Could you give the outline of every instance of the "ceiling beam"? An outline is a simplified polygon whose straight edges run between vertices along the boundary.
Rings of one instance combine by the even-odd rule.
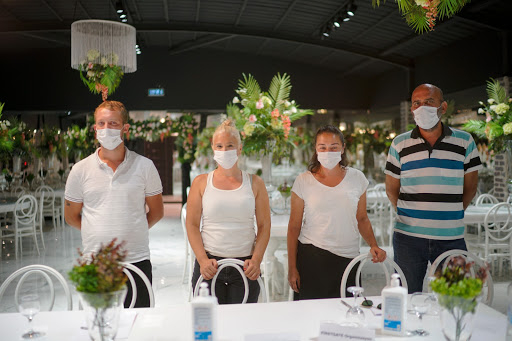
[[[295,5],[298,1],[299,0],[293,0],[286,10],[284,14],[281,17],[277,24],[274,26],[273,31],[276,31],[284,21],[289,14],[292,10]]]
[[[218,35],[206,35],[208,36],[203,36],[195,40],[190,40],[184,43],[179,45],[174,48],[169,50],[169,55],[174,55],[185,52],[193,50],[219,42],[233,37],[230,35],[224,35],[219,37]]]
[[[81,10],[86,16],[89,19],[93,18],[91,16],[80,1],[78,0],[77,1],[77,3]]]
[[[195,23],[198,23],[199,21],[200,8],[201,4],[200,0],[197,0],[196,10],[195,19]]]
[[[316,63],[319,65],[320,65],[324,63],[332,56],[338,52],[339,51],[333,50],[328,53]]]
[[[135,0],[132,0],[132,5],[133,7],[138,20],[138,22],[142,22],[142,18],[140,12],[140,11],[137,4]]]
[[[500,32],[506,30],[497,27],[495,26],[489,25],[485,23],[472,19],[464,17],[460,15],[457,15],[452,18],[458,19],[457,20],[465,22],[471,25],[475,25],[483,28],[492,30]]]
[[[41,2],[56,16],[59,21],[63,22],[64,20],[56,11],[46,0],[41,0]]]
[[[241,7],[234,25],[235,27],[238,26],[242,15],[246,7],[247,3],[248,0],[244,0]]]
[[[3,3],[4,2],[0,0],[0,8],[3,12],[8,14],[14,19],[19,22],[21,20]]]
[[[369,27],[358,34],[351,38],[350,43],[353,43],[354,41],[358,41],[364,36],[368,33],[376,28],[381,24],[393,16],[398,12],[394,9],[388,13],[382,18],[377,22],[375,24],[369,25]]]
[[[283,33],[278,33],[267,30],[258,30],[234,27],[230,25],[191,23],[174,23],[166,24],[149,22],[133,25],[139,33],[164,32],[185,32],[209,34],[218,34],[234,36],[243,36],[273,39],[273,40],[290,42],[313,46],[318,46],[339,51],[361,57],[365,57],[374,60],[408,69],[411,64],[408,58],[379,56],[379,51],[371,52],[363,51],[352,44],[344,43],[328,40],[321,40],[317,38],[300,36]],[[0,30],[0,34],[5,34],[22,32],[37,33],[54,31],[55,32],[70,32],[70,24],[65,24],[49,23],[45,24],[37,23],[13,23]]]
[[[269,41],[269,39],[264,39],[257,51],[256,54],[256,55],[260,55],[263,50],[268,43]]]
[[[47,41],[60,44],[67,46],[70,46],[70,42],[57,39],[40,36],[32,33],[21,32],[23,33],[19,33],[20,35],[35,39]]]
[[[169,23],[169,13],[168,2],[167,0],[163,0],[163,7],[164,15],[166,23]]]

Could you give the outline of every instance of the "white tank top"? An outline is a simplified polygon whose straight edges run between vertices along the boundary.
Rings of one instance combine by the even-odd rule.
[[[254,245],[256,236],[254,224],[255,210],[255,199],[251,184],[252,182],[248,173],[242,171],[242,183],[239,188],[232,190],[224,190],[213,187],[213,178],[214,170],[208,174],[206,187],[202,199],[202,230],[201,234],[205,250],[212,255],[220,257],[243,257],[252,255]]]

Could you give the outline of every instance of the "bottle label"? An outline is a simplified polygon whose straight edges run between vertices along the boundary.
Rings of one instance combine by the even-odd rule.
[[[383,317],[384,323],[383,328],[386,330],[400,332],[402,329],[402,323],[401,319],[402,313],[402,303],[400,298],[391,296],[390,298],[389,296],[384,298],[385,304],[384,302],[385,310],[383,313]]]
[[[194,327],[194,341],[201,341],[206,340],[204,341],[212,340],[212,312],[211,308],[201,307],[194,307],[194,322],[193,320]]]

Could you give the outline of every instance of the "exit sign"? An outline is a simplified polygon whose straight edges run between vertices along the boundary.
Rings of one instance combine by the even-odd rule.
[[[164,88],[149,88],[148,91],[148,96],[151,97],[161,97],[165,96],[165,93]]]

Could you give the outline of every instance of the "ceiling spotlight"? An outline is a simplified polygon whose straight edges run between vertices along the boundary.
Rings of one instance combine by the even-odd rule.
[[[350,20],[350,16],[349,16],[346,14],[344,14],[343,17],[343,21],[346,22]]]
[[[140,49],[139,51],[138,49],[136,52],[137,55],[140,55],[141,53]]]
[[[122,1],[117,1],[115,7],[116,7],[116,11],[119,15],[119,13],[123,13],[124,9],[123,10],[123,6],[121,2]]]
[[[339,28],[341,25],[341,17],[336,17],[338,18],[334,19],[333,24],[336,28]]]
[[[350,3],[347,8],[347,9],[346,13],[350,16],[354,16],[355,11],[357,10],[357,6],[355,4],[351,3]]]
[[[127,22],[128,20],[125,18],[120,21],[124,22]]]
[[[121,19],[126,18],[126,14],[121,14],[120,17]]]
[[[117,12],[118,14],[123,13],[123,9],[117,9]]]
[[[329,27],[325,27],[322,31],[322,36],[325,37],[329,37],[331,29]]]

